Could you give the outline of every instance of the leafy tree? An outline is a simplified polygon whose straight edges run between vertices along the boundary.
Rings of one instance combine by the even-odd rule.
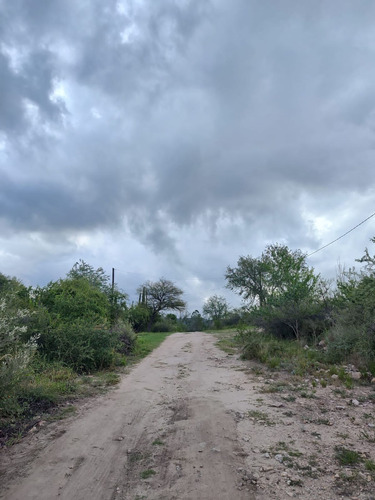
[[[147,304],[146,304],[150,311],[150,317],[148,327],[150,330],[152,325],[156,320],[161,311],[172,310],[183,311],[187,305],[181,297],[183,295],[183,291],[172,282],[164,278],[162,278],[155,282],[148,281],[138,288],[138,293],[144,293],[147,298]]]
[[[260,258],[254,258],[250,256],[245,257],[241,256],[238,261],[236,269],[228,266],[225,276],[227,283],[227,288],[237,292],[246,300],[248,300],[253,303],[257,303],[262,307],[266,301],[266,275],[268,271],[268,265]]]
[[[110,365],[114,358],[116,348],[119,344],[119,335],[117,330],[112,331],[110,327],[110,304],[107,294],[98,287],[93,286],[85,277],[73,277],[51,282],[47,286],[36,291],[36,301],[47,310],[38,342],[38,348],[42,355],[49,361],[59,361],[71,367],[76,371],[87,372]]]
[[[315,287],[320,278],[314,274],[314,269],[308,267],[306,263],[306,257],[300,250],[292,251],[285,245],[273,244],[267,246],[265,250],[259,258],[254,258],[250,256],[244,257],[239,257],[237,268],[232,268],[228,266],[226,274],[227,286],[231,290],[236,291],[246,299],[262,307],[275,300],[282,295],[288,294],[290,298],[300,299],[302,295],[308,295]]]
[[[85,262],[85,261],[81,259],[74,264],[72,268],[67,274],[67,279],[76,279],[83,278],[90,283],[90,285],[104,293],[109,294],[110,290],[110,278],[101,267],[94,269],[94,267]]]
[[[325,327],[325,313],[322,300],[323,281],[314,272],[314,268],[309,268],[306,262],[306,257],[300,250],[292,251],[285,245],[274,244],[267,246],[260,258],[243,257],[239,259],[237,268],[227,268],[226,278],[228,288],[237,291],[253,304],[251,317],[254,323],[279,336],[285,337],[292,336],[298,339],[321,334]]]
[[[69,278],[65,279],[61,279],[55,282],[51,282],[45,287],[37,290],[38,302],[48,309],[49,313],[63,321],[70,321],[82,318],[94,321],[105,322],[109,316],[109,305],[108,298],[105,293],[94,287],[86,279],[78,278]]]
[[[89,283],[94,288],[105,294],[108,298],[110,305],[109,313],[111,325],[114,325],[117,321],[124,320],[125,315],[124,314],[127,308],[127,304],[126,303],[128,296],[118,289],[117,285],[110,286],[110,278],[101,267],[96,269],[81,259],[80,259],[67,274],[67,279],[83,279]]]
[[[203,314],[212,320],[218,329],[221,325],[222,321],[227,315],[229,311],[229,307],[225,297],[214,295],[208,298],[203,306]]]
[[[189,332],[198,331],[202,331],[207,325],[206,326],[207,321],[203,318],[198,310],[195,310],[190,314],[186,312],[182,318],[180,320],[181,322],[184,326],[185,331],[191,331]]]

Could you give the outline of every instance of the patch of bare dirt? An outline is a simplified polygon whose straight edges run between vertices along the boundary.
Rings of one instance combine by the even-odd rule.
[[[349,498],[365,500],[375,499],[375,472],[370,469],[375,460],[374,388],[358,386],[351,390],[346,389],[336,380],[322,388],[318,380],[310,379],[303,380],[284,373],[270,372],[255,363],[244,362],[217,349],[214,336],[198,332],[189,334],[178,333],[168,337],[162,345],[124,377],[118,388],[82,407],[78,416],[40,428],[17,445],[1,452],[1,498],[12,500],[36,499],[117,500],[164,499],[256,499],[260,500],[297,498],[309,500]],[[343,465],[337,457],[340,450],[353,451],[356,463]]]

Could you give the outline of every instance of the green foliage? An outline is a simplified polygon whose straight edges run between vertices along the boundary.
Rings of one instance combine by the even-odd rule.
[[[238,292],[245,300],[249,300],[251,302],[257,302],[261,307],[266,301],[266,297],[267,293],[265,283],[265,277],[268,272],[267,264],[262,259],[254,258],[250,256],[245,257],[241,256],[238,261],[237,268],[232,268],[228,265],[225,277],[227,281],[227,287],[232,290]]]
[[[269,368],[282,368],[299,375],[304,375],[315,371],[323,360],[322,353],[314,349],[304,350],[299,342],[287,340],[279,339],[258,329],[249,327],[238,330],[238,339],[242,347],[242,351],[244,359],[254,359],[266,364]]]
[[[138,305],[133,305],[128,309],[127,313],[127,317],[133,328],[137,332],[143,331],[147,329],[150,321],[151,314],[151,310],[143,303],[136,304]]]
[[[110,322],[112,325],[124,318],[124,314],[127,308],[126,302],[127,298],[127,295],[119,290],[115,284],[110,286],[110,278],[101,267],[97,269],[80,259],[67,274],[67,279],[75,281],[80,280],[86,281],[90,286],[103,294],[107,297],[108,304],[107,304]]]
[[[140,475],[142,479],[147,479],[156,474],[156,471],[152,469],[148,469],[141,472]]]
[[[36,354],[27,368],[22,371],[22,376],[14,387],[8,390],[6,394],[0,400],[0,425],[2,419],[12,419],[15,417],[21,418],[29,417],[37,413],[43,412],[60,402],[63,396],[68,396],[75,392],[77,388],[76,379],[76,374],[70,369],[58,363],[48,363]]]
[[[138,292],[145,297],[146,305],[150,311],[150,316],[148,325],[148,329],[151,330],[151,328],[157,319],[160,312],[168,310],[184,311],[186,304],[182,299],[183,291],[172,282],[162,277],[159,281],[155,282],[148,281],[140,287],[139,286]]]
[[[154,332],[173,332],[184,331],[183,325],[178,321],[176,317],[171,319],[171,315],[167,315],[165,316],[159,316],[159,318],[152,326],[151,331]]]
[[[126,320],[121,320],[116,323],[111,329],[112,333],[117,336],[119,343],[117,349],[121,354],[128,355],[134,350],[136,342],[137,336],[130,322]]]
[[[246,257],[240,257],[237,268],[228,267],[226,273],[227,287],[237,292],[251,302],[256,302],[260,307],[277,300],[281,296],[287,295],[290,300],[297,300],[310,295],[319,279],[306,264],[306,257],[300,250],[292,251],[285,245],[274,244],[267,246],[260,258]]]
[[[306,263],[306,256],[300,251],[291,251],[286,245],[268,245],[260,258],[246,257],[240,257],[237,268],[228,267],[226,275],[227,287],[238,292],[253,304],[250,315],[252,323],[281,338],[317,338],[325,330],[327,319],[327,302],[324,295],[327,289],[326,284],[314,272],[313,268],[309,268]]]
[[[39,340],[39,349],[41,353],[49,361],[59,361],[79,372],[89,372],[111,366],[114,361],[115,351],[119,344],[119,336],[117,331],[112,331],[104,325],[100,325],[85,318],[79,318],[68,321],[55,323],[52,328],[42,334]]]
[[[105,293],[94,287],[86,279],[80,278],[70,278],[63,280],[61,279],[55,282],[51,282],[45,287],[37,290],[37,296],[38,302],[46,308],[52,316],[57,317],[63,321],[73,321],[80,318],[85,318],[90,321],[104,321],[109,317],[110,305],[107,297]]]
[[[342,447],[337,446],[335,449],[335,457],[340,465],[345,466],[355,465],[362,461],[363,460],[361,456],[358,452]]]
[[[365,269],[359,272],[352,269],[342,272],[337,284],[337,294],[334,301],[336,306],[333,316],[334,323],[327,333],[327,355],[329,360],[333,362],[353,362],[359,369],[371,371],[375,375],[375,280],[374,257],[370,257],[367,248],[364,255],[358,262],[365,263]]]
[[[203,314],[207,317],[213,321],[215,328],[220,328],[224,319],[225,319],[229,312],[229,306],[225,298],[225,297],[215,295],[208,298],[204,304],[203,309]]]
[[[170,333],[168,332],[143,332],[139,333],[138,332],[135,348],[132,354],[133,358],[137,360],[144,358],[146,356],[160,345]]]
[[[183,323],[184,329],[186,331],[192,332],[195,331],[201,331],[207,328],[208,324],[207,322],[208,321],[203,318],[198,310],[195,310],[190,316],[186,314],[182,317],[180,321]]]
[[[28,310],[23,309],[19,309],[15,306],[18,302],[13,293],[8,290],[8,294],[4,293],[3,297],[0,297],[0,409],[9,405],[20,382],[26,373],[29,363],[36,348],[36,344],[35,339],[30,339],[26,344],[22,340],[22,335],[26,333],[27,329],[24,323],[30,314]]]
[[[74,264],[72,268],[67,274],[67,278],[72,280],[83,279],[89,283],[92,287],[108,295],[110,291],[110,277],[105,274],[104,270],[100,267],[95,270],[94,267],[85,262],[85,261],[81,259]]]

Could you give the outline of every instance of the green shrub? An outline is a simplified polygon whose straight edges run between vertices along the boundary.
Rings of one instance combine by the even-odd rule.
[[[166,317],[162,317],[154,323],[152,327],[152,332],[174,332],[183,331],[182,325],[170,318]]]
[[[337,446],[335,449],[335,457],[340,465],[344,466],[348,466],[357,464],[363,460],[359,453],[353,450],[352,450],[342,447]]]
[[[34,339],[30,339],[28,343],[24,343],[21,338],[28,328],[23,324],[25,319],[29,316],[29,311],[15,308],[14,305],[13,297],[10,293],[6,298],[0,298],[0,411],[12,406],[16,407],[15,392],[20,382],[23,378],[27,370],[30,361],[36,349],[36,344]]]
[[[143,303],[133,306],[128,309],[127,314],[128,319],[132,326],[135,332],[139,332],[144,331],[148,328],[149,320],[150,322],[151,310]]]
[[[112,331],[107,327],[91,323],[84,319],[78,319],[71,322],[59,323],[41,336],[39,340],[39,348],[41,353],[49,361],[59,361],[79,372],[89,372],[111,366],[115,357],[115,350],[119,345],[119,337],[117,331]]]
[[[129,321],[121,320],[116,323],[112,328],[112,332],[117,335],[119,340],[119,344],[117,349],[120,353],[125,355],[130,354],[134,350],[136,343],[137,336],[133,329],[132,325]]]
[[[349,314],[349,310],[344,312],[337,318],[335,326],[331,328],[327,335],[327,349],[326,356],[328,361],[334,363],[347,362],[351,362],[356,365],[359,369],[370,370],[375,375],[375,334],[368,329],[365,324],[354,324]]]
[[[46,307],[50,314],[61,319],[61,321],[74,321],[80,319],[85,318],[89,321],[104,321],[110,317],[110,304],[107,295],[103,292],[91,285],[90,282],[83,278],[71,278],[49,283],[45,288],[36,290],[39,303]]]

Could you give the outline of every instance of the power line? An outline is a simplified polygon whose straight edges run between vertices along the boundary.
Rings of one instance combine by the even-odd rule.
[[[368,217],[346,232],[334,240],[327,244],[323,246],[318,249],[307,255],[307,257],[309,257],[331,245],[347,235],[348,234],[357,228],[368,220],[375,216],[375,212]]]

